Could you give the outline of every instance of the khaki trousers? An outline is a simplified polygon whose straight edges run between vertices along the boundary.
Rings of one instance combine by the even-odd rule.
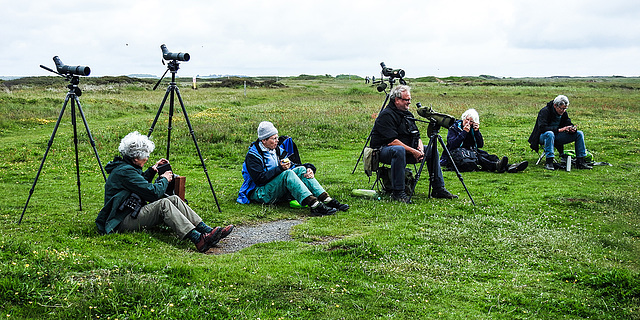
[[[198,225],[203,220],[186,204],[175,194],[166,198],[161,199],[146,205],[141,208],[137,218],[133,218],[129,215],[122,221],[118,228],[118,231],[134,231],[149,227],[155,226],[163,223],[171,227],[180,239],[184,239],[186,235]]]

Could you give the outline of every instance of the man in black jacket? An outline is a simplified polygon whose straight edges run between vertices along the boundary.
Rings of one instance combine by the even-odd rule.
[[[563,95],[558,95],[555,99],[547,103],[547,105],[539,111],[536,123],[528,140],[532,149],[538,152],[540,143],[544,145],[544,152],[546,159],[545,168],[549,170],[554,170],[554,146],[559,146],[575,142],[576,162],[575,168],[580,169],[593,169],[585,162],[586,149],[583,132],[576,129],[576,127],[571,121],[566,111],[569,105],[569,101],[567,97]]]
[[[422,161],[425,156],[427,157],[427,166],[432,179],[431,183],[433,188],[431,196],[435,198],[457,198],[457,196],[450,193],[444,186],[444,182],[437,152],[433,158],[429,146],[424,146],[418,128],[413,119],[413,114],[408,110],[411,103],[410,86],[400,85],[391,90],[389,103],[377,117],[372,131],[370,144],[371,148],[377,148],[381,151],[379,158],[381,162],[391,165],[391,176],[393,192],[391,198],[400,202],[409,203],[410,199],[405,192],[405,167],[407,163],[417,163]]]

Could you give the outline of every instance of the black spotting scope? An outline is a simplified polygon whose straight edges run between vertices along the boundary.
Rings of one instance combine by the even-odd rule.
[[[405,71],[401,69],[397,69],[387,68],[384,62],[381,62],[380,64],[382,68],[382,73],[383,75],[391,78],[396,78],[394,77],[400,78],[404,78],[405,74]]]
[[[161,49],[163,53],[163,58],[166,60],[188,61],[190,60],[190,55],[187,53],[173,53],[169,52],[165,44],[161,44]]]
[[[56,66],[57,72],[60,74],[66,74],[77,75],[88,76],[90,73],[90,68],[87,66],[68,66],[62,63],[62,62],[58,56],[54,56],[53,59]]]

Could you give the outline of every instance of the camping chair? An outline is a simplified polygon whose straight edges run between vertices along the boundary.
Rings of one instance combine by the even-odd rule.
[[[545,154],[544,149],[544,144],[540,144],[540,148],[537,150],[542,150],[542,151],[536,163],[537,166],[541,161],[543,157],[544,159]],[[558,150],[559,155],[562,155],[564,152],[564,145],[556,145],[554,144],[555,149]]]

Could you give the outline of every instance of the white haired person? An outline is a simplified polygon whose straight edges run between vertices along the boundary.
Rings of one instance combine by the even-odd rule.
[[[541,143],[544,147],[544,153],[546,157],[545,169],[554,170],[554,147],[558,147],[562,151],[564,145],[575,141],[576,164],[574,168],[581,169],[593,169],[585,162],[586,150],[583,132],[576,129],[576,127],[571,121],[566,110],[569,108],[569,101],[567,97],[563,95],[558,95],[555,99],[549,102],[539,111],[535,126],[528,140],[531,148],[537,152]]]
[[[104,206],[95,221],[101,235],[115,232],[135,231],[148,227],[164,224],[172,228],[180,239],[188,239],[193,242],[199,252],[205,252],[231,233],[233,226],[211,228],[186,204],[176,195],[163,197],[167,188],[173,177],[173,173],[169,171],[163,173],[155,183],[151,183],[156,175],[158,166],[169,163],[167,159],[161,159],[145,171],[141,171],[155,147],[153,142],[146,136],[135,131],[125,136],[121,141],[118,149],[121,154],[107,164],[105,168],[109,176],[105,184],[105,195]]]
[[[473,108],[465,111],[461,116],[460,120],[456,120],[452,126],[448,129],[447,140],[447,148],[453,156],[456,165],[460,171],[490,171],[499,173],[508,172],[513,173],[522,171],[528,167],[528,161],[510,164],[507,156],[499,157],[481,149],[485,146],[483,136],[480,131],[480,121],[478,112]],[[469,154],[468,152],[474,153],[476,158],[475,163],[462,161],[456,154]],[[452,167],[450,160],[444,153],[441,159],[441,166],[445,166]],[[466,149],[468,153],[459,152],[458,148]]]
[[[311,216],[334,215],[338,210],[347,211],[349,206],[331,198],[315,178],[314,166],[310,164],[303,164],[295,165],[287,158],[284,150],[279,146],[278,131],[271,122],[264,121],[259,124],[257,132],[258,139],[250,145],[242,167],[242,173],[244,181],[239,191],[237,202],[247,204],[251,202],[271,204],[286,200],[290,195],[303,206],[309,206]]]

